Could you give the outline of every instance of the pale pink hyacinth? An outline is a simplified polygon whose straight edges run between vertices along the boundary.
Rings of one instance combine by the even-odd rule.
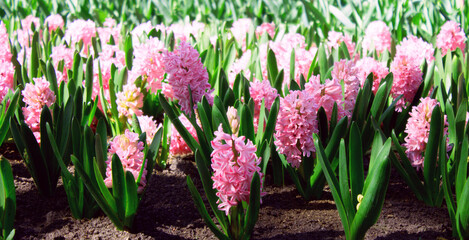
[[[196,109],[196,103],[201,102],[203,95],[207,98],[209,102],[213,102],[213,98],[211,95],[213,91],[208,81],[208,73],[201,61],[198,51],[193,48],[188,42],[181,42],[178,48],[172,52],[165,52],[163,55],[163,59],[165,70],[169,74],[168,82],[172,87],[176,99],[178,99],[182,111],[191,116],[191,108],[190,97],[188,86],[190,86],[192,94],[192,99],[194,104],[193,108]]]
[[[48,16],[45,20],[45,26],[48,26],[49,33],[50,32],[54,31],[60,28],[61,29],[63,29],[64,25],[64,21],[61,15],[57,14],[55,14]]]
[[[339,49],[340,46],[342,42],[344,42],[351,58],[352,59],[354,58],[355,44],[352,40],[348,34],[344,34],[340,32],[330,31],[329,30],[327,41],[327,45],[330,52],[332,51],[332,48]],[[358,58],[358,53],[357,56]]]
[[[258,126],[260,110],[261,108],[262,102],[264,99],[264,105],[267,110],[270,110],[272,105],[275,100],[279,95],[276,89],[272,87],[269,81],[267,80],[260,81],[256,80],[256,81],[250,83],[249,91],[250,95],[254,102],[254,125],[256,132]]]
[[[286,156],[286,160],[296,169],[300,166],[303,156],[309,157],[315,150],[312,134],[318,132],[317,111],[319,107],[314,101],[314,96],[309,92],[304,90],[302,91],[291,91],[290,94],[280,99],[280,107],[275,128],[275,141],[274,143],[277,147],[278,151]]]
[[[406,154],[411,162],[412,166],[413,166],[419,169],[423,168],[424,164],[424,155],[426,148],[430,131],[430,127],[432,112],[435,107],[439,104],[437,100],[428,97],[420,99],[420,103],[416,106],[412,107],[412,110],[406,126],[405,133],[407,133],[403,146],[406,147]],[[445,126],[443,135],[445,139],[447,135],[447,124],[445,116]]]
[[[358,77],[358,69],[355,64],[352,60],[343,60],[334,63],[334,67],[331,73],[332,78],[337,80],[339,83],[343,82],[343,86],[344,110],[347,116],[351,117],[353,111],[360,86],[360,81]]]
[[[52,48],[52,54],[49,56],[52,58],[56,71],[58,71],[61,69],[58,69],[60,61],[63,61],[64,63],[63,69],[60,76],[61,77],[57,76],[57,80],[59,84],[63,81],[67,82],[68,76],[68,70],[72,69],[73,65],[74,54],[74,50],[66,47],[66,46],[62,44],[63,45],[56,46]]]
[[[34,134],[39,144],[40,144],[40,118],[43,107],[46,105],[49,107],[55,102],[56,98],[54,92],[49,88],[50,84],[44,77],[40,78],[33,78],[34,83],[27,83],[24,90],[22,91],[23,99],[25,103],[25,107],[22,108],[23,113],[25,122]]]
[[[10,48],[10,42],[8,32],[7,32],[5,24],[2,22],[0,22],[0,62],[3,61],[10,62],[12,56]]]
[[[235,61],[231,66],[228,73],[228,78],[230,86],[233,87],[236,77],[239,73],[243,72],[244,77],[248,78],[249,79],[251,74],[249,68],[249,64],[251,60],[251,50],[247,49],[240,58],[235,60]]]
[[[115,44],[113,45],[118,45],[121,40],[121,33],[120,35],[121,29],[121,24],[117,25],[115,20],[111,18],[106,18],[105,22],[103,24],[104,27],[101,27],[97,28],[98,34],[102,44],[108,44],[109,41],[111,37],[111,35],[113,39]]]
[[[250,29],[254,27],[252,20],[248,18],[241,18],[243,19],[239,19],[232,23],[231,32],[233,36],[240,45],[241,45],[243,52],[246,51],[246,37],[250,30]]]
[[[391,53],[391,33],[388,26],[382,21],[372,21],[368,26],[366,30],[362,45],[365,52],[376,50],[380,54],[387,50]]]
[[[415,65],[419,65],[420,66],[425,59],[430,64],[434,59],[434,50],[433,45],[413,35],[409,35],[408,37],[404,38],[400,45],[396,45],[396,55],[407,55],[411,61],[413,61]]]
[[[233,135],[238,136],[240,120],[240,115],[239,117],[237,109],[231,106],[229,106],[226,114],[227,116],[228,122],[231,128],[231,131]]]
[[[131,172],[137,182],[143,163],[144,159],[144,143],[139,140],[139,134],[131,132],[126,128],[125,133],[117,136],[109,143],[108,158],[106,162],[107,166],[106,171],[106,177],[104,180],[106,187],[112,188],[112,158],[114,154],[117,154],[122,164],[124,172],[127,171]],[[146,166],[147,164],[145,160],[144,168],[138,187],[138,192],[141,193],[145,187],[147,182],[146,179],[147,171]]]
[[[440,32],[437,36],[436,43],[437,47],[441,49],[442,56],[445,56],[448,50],[454,51],[458,48],[460,48],[464,54],[465,46],[466,36],[463,29],[461,29],[460,24],[456,22],[452,21],[447,21],[441,28]]]
[[[2,101],[9,90],[13,90],[14,84],[14,75],[15,71],[14,66],[11,62],[4,61],[0,61],[0,102]]]
[[[264,176],[259,166],[261,162],[261,158],[256,156],[256,146],[250,140],[246,140],[244,136],[238,137],[234,135],[230,135],[223,132],[221,124],[214,133],[215,137],[211,143],[214,150],[211,155],[212,159],[211,166],[214,172],[212,177],[213,183],[213,188],[217,190],[218,204],[218,209],[224,211],[227,216],[230,214],[230,208],[236,206],[243,201],[249,203],[249,198],[251,191],[251,182],[256,171],[259,175],[260,179]],[[260,190],[262,196],[266,194],[262,191],[262,180]]]
[[[391,71],[394,77],[393,85],[391,91],[393,98],[397,98],[401,93],[403,96],[396,104],[396,111],[400,112],[405,108],[407,103],[412,101],[417,91],[423,80],[423,74],[419,66],[406,55],[398,55],[394,60],[391,65]]]
[[[153,93],[157,94],[157,91],[162,89],[162,82],[165,72],[163,57],[163,53],[165,50],[165,46],[163,42],[156,38],[150,38],[144,43],[135,47],[134,50],[134,54],[135,58],[133,62],[134,66],[132,71],[138,75],[140,75],[148,82],[147,89]]]
[[[378,90],[382,79],[383,79],[389,74],[389,70],[385,63],[381,62],[378,61],[373,58],[369,57],[365,57],[356,62],[356,66],[358,70],[358,76],[361,86],[363,86],[369,74],[373,73],[373,83],[372,90],[375,95]]]
[[[346,112],[344,108],[344,103],[343,98],[342,87],[338,80],[339,79],[326,79],[323,85],[320,81],[320,76],[315,76],[313,75],[305,85],[305,91],[309,92],[312,95],[314,103],[318,105],[318,108],[323,107],[326,113],[327,117],[330,122],[334,105],[337,104],[337,111],[338,109],[337,119],[340,119],[345,116],[351,116],[351,112]]]
[[[255,31],[257,39],[258,38],[259,38],[265,33],[266,33],[271,37],[269,38],[274,38],[275,32],[275,24],[273,23],[262,23],[261,25],[256,27],[256,31]]]
[[[174,126],[175,125],[172,125],[171,134],[170,149],[170,154],[174,156],[184,156],[192,153],[192,151],[186,143],[180,134]],[[196,141],[198,141],[198,139],[197,134],[195,129],[189,120],[182,114],[179,118],[180,121],[183,125],[189,132]]]
[[[174,92],[171,86],[167,83],[164,83],[163,81],[162,86],[162,92],[166,98],[170,99],[171,101],[175,100]]]
[[[182,41],[186,41],[189,40],[191,34],[192,35],[196,37],[197,37],[200,32],[205,28],[205,24],[200,22],[195,21],[191,23],[178,23],[170,25],[166,30],[166,32],[173,32],[175,39],[178,39]]]
[[[31,15],[30,15],[25,18],[25,19],[21,20],[21,24],[22,28],[17,30],[17,39],[21,46],[24,46],[29,47],[29,44],[33,37],[34,33],[32,30],[32,25],[34,25],[36,31],[41,35],[42,31],[42,30],[39,29],[40,25],[40,19]]]
[[[137,117],[141,131],[146,133],[146,142],[148,146],[152,143],[154,137],[159,128],[163,127],[162,126],[161,124],[158,125],[152,116],[151,116],[142,115]]]
[[[88,20],[87,21],[80,19],[79,19],[70,23],[64,37],[67,41],[71,40],[70,44],[73,46],[77,43],[81,41],[83,41],[83,50],[86,55],[88,52],[88,48],[92,47],[92,38],[96,36],[96,32],[97,30],[95,22]]]
[[[140,90],[141,89],[137,87],[132,83],[123,86],[123,91],[116,94],[117,109],[119,113],[119,117],[123,117],[129,119],[131,119],[133,115],[141,116],[143,113],[141,109],[143,106],[143,95]]]

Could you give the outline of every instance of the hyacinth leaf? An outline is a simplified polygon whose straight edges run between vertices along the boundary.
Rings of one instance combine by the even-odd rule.
[[[267,59],[267,69],[268,77],[272,86],[276,86],[276,81],[279,71],[278,72],[277,62],[277,58],[276,60],[275,54],[272,49],[269,49]],[[276,88],[278,92],[281,92],[281,89]]]
[[[2,235],[6,240],[9,235],[13,234],[11,238],[14,236],[14,231],[13,226],[16,213],[16,199],[15,188],[12,171],[11,167],[8,161],[3,157],[1,157],[0,162],[0,186],[1,190],[0,207],[2,211],[1,215],[2,223]]]
[[[428,65],[426,61],[425,60],[425,65],[426,69],[425,73],[424,86],[425,86],[422,92],[422,96],[428,96],[428,94],[430,90],[433,85],[433,78],[435,71],[435,61],[433,61]]]
[[[120,219],[125,219],[125,205],[128,199],[126,194],[127,188],[125,181],[125,175],[123,167],[121,161],[116,153],[112,157],[112,188],[113,196],[115,200],[117,209],[117,214]]]
[[[39,36],[38,32],[34,32],[33,37],[31,44],[31,54],[29,60],[30,60],[29,65],[29,78],[31,79],[39,77]]]
[[[447,207],[451,222],[453,227],[457,225],[455,220],[456,210],[456,204],[454,200],[452,195],[453,195],[451,188],[452,188],[450,180],[448,174],[446,154],[444,151],[440,151],[439,162],[441,171],[442,183],[442,188],[446,202]],[[462,178],[462,182],[464,185],[466,179],[465,175],[463,179]],[[443,140],[440,147],[445,148]],[[453,235],[455,235],[456,231],[454,231],[458,228],[453,228]],[[458,191],[458,182],[456,182],[456,191]],[[467,158],[462,162],[466,162],[466,168],[467,166]],[[456,200],[459,197],[456,193]],[[456,180],[456,181],[459,180],[457,175]],[[467,140],[465,140],[466,142],[466,147],[467,145]]]
[[[382,209],[389,181],[390,173],[390,164],[387,156],[389,153],[391,145],[391,139],[388,139],[381,149],[381,151],[385,156],[382,158],[374,159],[375,163],[374,168],[369,171],[365,184],[362,201],[353,221],[350,227],[350,239],[363,239],[368,229],[377,221]]]
[[[357,196],[363,192],[364,177],[363,156],[362,140],[360,132],[356,123],[352,121],[349,138],[349,170],[351,194],[353,206],[357,204]]]
[[[0,117],[0,145],[2,144],[8,132],[8,129],[10,125],[10,120],[14,115],[14,113],[16,110],[19,99],[20,90],[18,88],[14,93],[13,97],[9,98],[5,97],[3,101],[2,102],[2,106],[7,106],[7,101],[10,100],[10,103],[7,110],[2,109],[4,113]]]
[[[197,209],[201,215],[204,221],[215,235],[218,239],[223,239],[227,240],[229,239],[224,233],[220,231],[211,218],[203,202],[202,198],[200,194],[194,185],[194,184],[190,176],[187,176],[186,179],[188,187]]]
[[[224,108],[223,110],[218,107],[219,106],[214,105],[212,109],[212,128],[214,129],[218,129],[218,127],[221,123],[224,132],[231,134],[232,134],[230,125],[229,124],[227,119],[226,118],[226,111],[224,115]]]
[[[200,147],[199,143],[192,136],[180,121],[178,117],[175,113],[173,109],[162,94],[159,94],[158,97],[161,105],[176,129],[189,147],[193,152]]]
[[[457,172],[455,182],[456,200],[459,200],[461,196],[466,182],[467,176],[467,169],[468,161],[467,163],[468,153],[468,146],[469,146],[467,137],[464,137],[460,147],[456,146],[459,148],[457,152],[459,152],[459,157],[457,154],[456,157],[459,158]]]
[[[198,105],[198,114],[203,131],[207,140],[208,141],[214,140],[213,139],[213,132],[211,124],[207,113],[204,107],[202,102],[200,102],[196,105]],[[210,108],[209,111],[211,111]]]
[[[324,149],[317,135],[313,134],[314,141],[316,149],[316,155],[319,162],[323,170],[325,176],[330,188],[339,213],[346,236],[346,239],[349,239],[349,234],[350,228],[345,207],[343,201],[342,197],[339,191],[340,189],[339,183],[331,166],[328,160],[328,157],[324,151]]]
[[[279,159],[280,159],[283,166],[287,171],[292,179],[300,195],[306,198],[305,190],[296,170],[288,163],[285,157],[286,156],[282,154],[278,154]]]
[[[93,66],[93,57],[91,56],[87,59],[86,64],[85,89],[85,100],[87,103],[91,101],[93,88],[93,79],[94,75]]]
[[[211,178],[211,173],[209,172],[210,166],[208,166],[207,161],[204,161],[202,155],[198,149],[195,152],[195,159],[197,167],[207,199],[212,210],[217,218],[225,233],[229,232],[228,231],[228,220],[224,212],[220,211],[217,204],[218,198],[216,195],[216,191],[213,187],[213,182]]]
[[[289,78],[294,81],[295,77],[295,49],[293,48],[291,52],[290,59],[290,74]]]
[[[259,174],[256,171],[251,182],[251,190],[249,198],[249,203],[244,220],[245,225],[244,228],[244,233],[242,233],[242,239],[249,239],[251,235],[258,218],[260,206],[260,185],[261,187]]]
[[[130,70],[132,69],[133,51],[132,41],[132,37],[129,32],[126,36],[124,44],[125,59],[126,67]]]
[[[280,100],[278,96],[272,104],[266,124],[263,136],[262,138],[262,142],[266,141],[270,141],[274,132],[277,119],[277,117],[279,110]]]
[[[144,167],[146,163],[147,173],[146,179],[149,180],[153,171],[158,154],[162,137],[163,131],[161,127],[155,134],[149,147],[147,151],[146,156],[142,165]],[[141,179],[144,169],[142,166],[139,175],[137,179],[137,185],[140,184]]]
[[[456,135],[457,142],[461,142],[463,140],[464,136],[464,131],[466,123],[467,103],[467,101],[464,101],[459,105],[457,114],[456,115],[455,131]]]
[[[340,192],[347,216],[348,222],[352,222],[356,212],[354,206],[352,202],[351,196],[347,166],[347,157],[344,138],[340,140],[339,155],[339,188]]]
[[[99,170],[102,176],[105,176],[106,166],[105,162],[106,158],[106,154],[105,150],[107,150],[107,130],[106,125],[103,119],[99,119],[96,129],[96,137],[95,146],[96,160],[98,167]]]
[[[115,225],[119,229],[123,229],[123,226],[118,217],[117,212],[115,201],[109,191],[104,184],[104,182],[100,174],[96,174],[93,172],[97,170],[96,164],[94,164],[94,169],[92,173],[86,173],[80,161],[76,157],[72,155],[71,158],[77,172],[82,179],[85,185],[99,206],[102,210],[109,218]]]
[[[266,114],[265,101],[263,98],[261,101],[261,105],[259,113],[258,120],[257,131],[254,133],[255,137],[255,141],[253,142],[256,146],[260,146],[262,138],[264,134],[264,124],[266,121]]]
[[[318,127],[320,139],[323,144],[327,144],[326,143],[328,135],[328,122],[326,113],[324,108],[321,106],[318,111],[317,114],[318,123]]]
[[[412,166],[407,156],[402,148],[394,131],[394,129],[391,134],[392,139],[394,144],[395,151],[399,154],[399,159],[403,160],[399,161],[394,152],[390,154],[390,158],[394,166],[399,173],[404,179],[407,184],[411,189],[419,200],[424,200],[427,204],[428,196],[421,181],[418,176],[415,170]]]
[[[346,45],[344,41],[343,41],[340,43],[339,50],[340,59],[345,59],[350,60],[351,58],[350,54]]]
[[[374,118],[379,119],[386,105],[391,89],[390,83],[391,85],[392,83],[393,77],[393,73],[389,73],[384,80],[385,84],[381,84],[377,92],[372,104],[371,109],[371,114]]]
[[[318,63],[320,71],[321,79],[321,84],[324,80],[326,75],[329,68],[327,57],[324,45],[322,43],[318,49]]]
[[[244,136],[252,142],[255,142],[254,125],[253,126],[254,121],[251,112],[247,106],[243,104],[244,105],[241,105],[240,123],[239,132],[241,136]]]
[[[436,106],[432,112],[432,116],[430,124],[430,131],[424,157],[424,170],[423,172],[426,190],[428,195],[432,197],[430,200],[432,205],[436,204],[435,200],[438,193],[438,183],[436,179],[436,174],[438,169],[437,164],[438,149],[439,143],[442,138],[442,134],[443,124],[440,107]]]
[[[51,88],[55,94],[57,96],[59,92],[58,89],[56,74],[53,64],[52,59],[49,59],[47,62],[47,69],[46,74],[47,80],[50,82],[50,86]],[[61,103],[59,102],[58,102],[59,104]]]
[[[83,73],[84,75],[83,68],[83,64],[84,66],[83,60],[79,52],[75,52],[73,63],[73,78],[69,79],[72,80],[69,82],[74,84],[74,88],[75,90],[78,86],[79,83],[81,85],[83,81]]]
[[[134,217],[135,217],[138,206],[139,200],[138,201],[137,185],[135,181],[134,177],[132,173],[126,170],[125,175],[125,181],[126,191],[125,196],[126,194],[125,201],[125,217],[123,220],[125,228],[126,227],[131,228],[133,224]]]

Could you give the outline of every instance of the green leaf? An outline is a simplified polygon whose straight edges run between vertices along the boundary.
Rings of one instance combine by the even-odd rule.
[[[2,156],[0,159],[0,183],[2,190],[2,196],[0,200],[5,201],[3,206],[2,223],[2,236],[5,237],[9,235],[12,231],[14,232],[13,226],[16,213],[16,200],[15,187],[13,179],[13,175],[11,167],[8,161]]]
[[[207,210],[199,193],[194,185],[190,176],[187,176],[186,179],[188,187],[197,209],[201,215],[204,221],[215,235],[217,238],[222,239],[228,240],[229,239],[224,233],[219,230],[212,220]]]
[[[249,238],[252,234],[252,232],[254,228],[255,223],[257,222],[259,213],[260,205],[260,179],[259,175],[256,171],[251,182],[251,190],[249,198],[249,203],[244,220],[245,224],[244,228],[243,239],[249,239]]]
[[[121,220],[125,219],[125,208],[127,199],[126,198],[126,188],[125,175],[123,167],[121,162],[117,154],[114,154],[112,158],[112,182],[113,198],[115,199],[117,210],[117,214],[119,218]]]
[[[91,101],[93,88],[93,80],[94,76],[93,65],[93,58],[91,55],[87,60],[86,65],[85,89],[85,102],[87,103]]]
[[[254,125],[253,126],[254,121],[250,111],[248,107],[247,106],[243,104],[241,107],[240,122],[239,132],[241,136],[244,136],[252,142],[255,142]]]
[[[363,192],[364,178],[363,155],[362,143],[361,134],[356,123],[352,121],[349,138],[349,171],[352,203],[354,206],[358,204],[357,196]]]
[[[437,193],[438,195],[439,179],[437,182],[437,178],[436,174],[438,169],[436,163],[437,165],[438,147],[440,142],[442,138],[442,131],[443,125],[440,108],[441,107],[437,106],[432,110],[432,116],[430,126],[430,131],[424,157],[424,171],[423,171],[425,186],[427,193],[432,199],[432,205],[434,204],[433,200],[435,200]],[[444,150],[439,151],[445,151]]]
[[[126,170],[125,175],[126,196],[125,199],[126,199],[125,204],[125,211],[124,226],[129,228],[130,229],[132,227],[134,218],[136,214],[138,206],[139,200],[138,202],[137,186],[136,182],[132,173]]]
[[[355,215],[356,209],[355,211],[354,205],[351,198],[351,194],[348,180],[349,182],[347,167],[347,156],[345,148],[345,143],[343,139],[342,138],[340,142],[339,153],[339,188],[340,192],[347,216],[348,222],[352,222]]]

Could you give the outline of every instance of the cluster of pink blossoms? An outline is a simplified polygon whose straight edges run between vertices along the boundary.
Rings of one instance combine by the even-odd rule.
[[[120,35],[121,29],[121,24],[116,25],[116,21],[114,19],[110,18],[106,18],[105,22],[103,24],[104,27],[98,27],[97,30],[99,37],[101,40],[102,44],[107,44],[110,40],[112,36],[113,39],[115,44],[119,44],[121,40],[121,33]]]
[[[256,33],[256,37],[259,38],[265,33],[266,33],[272,38],[274,38],[275,32],[275,24],[273,23],[262,23],[261,25],[257,27],[255,33]]]
[[[405,151],[413,166],[419,168],[417,169],[423,168],[424,162],[424,154],[428,140],[430,129],[431,118],[433,109],[439,104],[436,99],[426,98],[422,98],[420,104],[413,107],[404,132],[408,134],[405,138],[405,143],[402,145],[407,148]],[[443,136],[447,136],[447,127],[445,127]],[[445,126],[447,126],[446,118],[445,119]]]
[[[252,20],[248,18],[243,18],[235,21],[232,25],[231,32],[233,36],[236,40],[241,46],[243,52],[246,51],[246,37],[252,27],[253,29],[254,27]]]
[[[11,62],[12,55],[10,51],[10,46],[9,37],[4,24],[0,22],[0,103],[11,88],[13,90],[14,80],[14,66]]]
[[[358,69],[353,61],[341,60],[341,61],[334,63],[334,67],[331,73],[332,78],[337,80],[340,84],[342,81],[343,85],[344,110],[347,116],[351,117],[355,104],[357,95],[360,88],[360,81],[358,77],[359,73],[358,74]]]
[[[356,66],[358,69],[358,76],[360,83],[361,86],[363,86],[369,74],[373,73],[373,82],[372,91],[376,94],[380,85],[381,80],[385,78],[389,73],[389,69],[388,68],[384,62],[380,62],[370,57],[365,57],[356,62]]]
[[[459,47],[464,53],[465,47],[466,36],[464,32],[460,27],[459,23],[452,21],[447,21],[441,28],[440,33],[437,35],[436,46],[441,49],[442,56],[446,55],[447,51],[455,51]]]
[[[171,155],[176,156],[184,156],[192,153],[192,151],[186,143],[180,134],[174,126],[173,124],[172,126],[171,132],[170,151]],[[189,132],[196,141],[198,141],[198,139],[197,134],[195,129],[185,115],[182,114],[179,118],[180,121],[183,125]]]
[[[49,107],[54,103],[56,99],[55,95],[51,89],[49,88],[50,84],[44,77],[40,78],[33,78],[34,84],[28,82],[25,86],[25,89],[22,91],[23,99],[26,105],[22,109],[25,121],[25,122],[34,134],[39,144],[40,144],[40,118],[43,107],[46,105]]]
[[[163,59],[165,70],[168,74],[168,82],[171,86],[174,92],[174,97],[178,100],[182,111],[191,116],[192,108],[196,108],[196,103],[200,102],[204,95],[210,102],[214,101],[211,95],[213,91],[208,81],[208,73],[201,61],[198,51],[193,48],[188,42],[181,42],[178,48],[173,52],[164,52]],[[190,85],[194,106],[191,106],[188,87]]]
[[[327,44],[329,51],[333,50],[331,49],[333,48],[337,49],[339,48],[341,43],[344,42],[346,46],[349,53],[349,55],[353,60],[355,55],[354,53],[355,49],[355,44],[352,40],[349,35],[338,32],[333,31],[329,31],[328,35]],[[359,57],[358,53],[355,57]]]
[[[242,72],[244,77],[250,78],[251,73],[249,69],[249,64],[251,60],[251,49],[247,49],[239,59],[236,59],[234,63],[230,66],[228,74],[228,78],[230,86],[233,87],[234,83],[235,80],[237,75]]]
[[[49,32],[55,31],[56,30],[60,28],[61,29],[63,29],[64,25],[64,21],[61,15],[57,14],[55,14],[48,16],[45,20],[45,24],[48,28]]]
[[[163,127],[162,126],[161,124],[157,125],[156,121],[152,119],[154,117],[143,115],[137,117],[140,127],[141,131],[146,133],[146,141],[147,145],[150,145],[152,142],[155,135],[159,128]]]
[[[58,77],[57,76],[58,83],[62,82],[63,81],[67,82],[68,76],[68,70],[72,69],[73,65],[74,54],[74,50],[66,47],[66,46],[62,44],[52,48],[52,54],[49,56],[52,58],[56,72]],[[63,60],[63,69],[61,72],[59,68],[59,63]]]
[[[148,84],[148,88],[152,93],[156,93],[158,90],[162,89],[162,82],[165,71],[163,59],[163,52],[165,51],[165,47],[163,42],[156,38],[149,38],[146,42],[135,47],[134,52],[135,58],[133,64],[134,64],[133,71],[136,75],[141,76],[147,80]]]
[[[317,111],[319,107],[314,100],[313,94],[305,90],[301,91],[291,91],[290,94],[280,99],[280,107],[275,128],[275,141],[274,143],[277,147],[278,151],[286,156],[286,160],[294,167],[297,168],[300,166],[303,155],[309,157],[315,150],[312,135],[314,133],[318,133]]]
[[[240,137],[224,133],[221,124],[215,133],[215,137],[211,143],[214,150],[211,155],[212,159],[211,166],[214,172],[212,177],[213,183],[213,188],[218,190],[216,194],[219,198],[218,203],[218,208],[223,211],[228,215],[231,207],[236,206],[242,201],[249,202],[249,197],[251,190],[251,182],[254,175],[257,172],[262,180],[263,175],[259,166],[262,159],[256,156],[256,146],[250,140],[246,140],[244,136]],[[262,192],[262,182],[261,185],[261,196],[266,194]]]
[[[313,75],[305,85],[305,89],[312,97],[314,102],[317,106],[316,111],[321,107],[323,107],[326,113],[327,117],[329,121],[331,120],[333,108],[336,103],[338,112],[337,119],[340,119],[345,116],[350,116],[353,109],[347,109],[348,111],[345,110],[343,96],[342,87],[338,79],[334,78],[330,80],[331,79],[326,79],[322,85],[320,81],[320,76],[315,76]],[[349,95],[357,95],[353,92],[350,92]],[[353,99],[348,99],[348,101],[353,101]],[[351,108],[348,103],[347,107]],[[358,79],[355,80],[358,81]],[[358,93],[358,91],[355,92]]]
[[[403,55],[407,55],[412,62],[416,65],[420,66],[426,58],[427,63],[431,63],[434,59],[434,49],[432,44],[426,42],[420,38],[410,35],[403,39],[400,45],[396,46],[396,56]]]
[[[127,119],[131,119],[134,114],[137,116],[141,116],[143,113],[141,109],[143,106],[143,99],[144,97],[140,90],[140,88],[136,87],[134,83],[129,83],[123,86],[123,91],[116,94],[117,100],[116,98],[118,113],[119,111],[119,116]]]
[[[372,21],[368,26],[366,30],[362,45],[366,56],[366,52],[376,50],[380,54],[387,50],[391,53],[391,33],[388,26],[382,21]]]
[[[397,98],[398,96],[403,95],[403,96],[396,104],[396,111],[401,111],[405,108],[407,103],[412,101],[419,87],[423,80],[423,74],[418,64],[416,64],[414,59],[406,54],[396,55],[391,65],[391,71],[394,77],[393,85],[391,91],[393,98]]]
[[[144,142],[139,141],[139,137],[137,133],[130,132],[127,128],[124,134],[116,136],[109,144],[110,146],[108,152],[108,158],[106,162],[107,166],[106,171],[106,178],[103,180],[108,188],[112,188],[112,155],[117,154],[122,164],[124,171],[130,171],[136,180],[137,180],[143,164],[144,158]],[[141,193],[146,185],[146,177],[147,173],[146,166],[146,161],[145,163],[143,172],[138,188],[138,192]]]
[[[70,22],[64,38],[68,41],[70,40],[70,44],[74,46],[77,42],[83,41],[83,50],[86,55],[88,52],[88,48],[92,47],[92,38],[96,36],[96,32],[97,30],[95,22],[88,20],[87,21],[80,19]]]
[[[279,95],[276,89],[271,86],[269,81],[267,80],[260,81],[256,80],[256,81],[250,83],[249,91],[251,97],[254,101],[255,106],[254,107],[254,121],[255,131],[257,128],[262,101],[264,100],[264,105],[267,110],[270,110],[272,105],[275,100]]]
[[[40,24],[40,19],[31,15],[30,15],[25,18],[25,19],[21,20],[21,26],[22,28],[17,30],[16,35],[17,33],[17,38],[20,45],[24,47],[29,47],[30,45],[29,44],[33,37],[34,33],[32,27],[33,24],[35,29],[36,30],[40,33],[39,34],[40,36],[42,32],[43,31],[39,30]]]

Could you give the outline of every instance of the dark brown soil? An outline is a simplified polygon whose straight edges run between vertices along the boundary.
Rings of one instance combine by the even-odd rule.
[[[116,230],[111,221],[102,213],[93,219],[83,220],[74,220],[71,215],[64,190],[60,182],[55,196],[49,199],[39,195],[27,170],[16,151],[14,144],[5,143],[0,151],[12,164],[17,196],[17,211],[15,223],[16,239],[216,239],[205,225],[194,205],[186,185],[186,175],[189,174],[200,189],[200,183],[195,167],[190,160],[173,160],[165,171],[155,171],[140,205],[135,221],[133,233]],[[267,183],[265,189],[267,195],[263,198],[259,218],[252,239],[345,239],[340,219],[330,192],[326,189],[321,199],[307,202],[299,196],[293,185],[278,187]],[[451,239],[451,225],[446,207],[436,208],[426,206],[415,198],[410,190],[395,172],[393,172],[384,207],[378,222],[367,232],[366,239]]]

